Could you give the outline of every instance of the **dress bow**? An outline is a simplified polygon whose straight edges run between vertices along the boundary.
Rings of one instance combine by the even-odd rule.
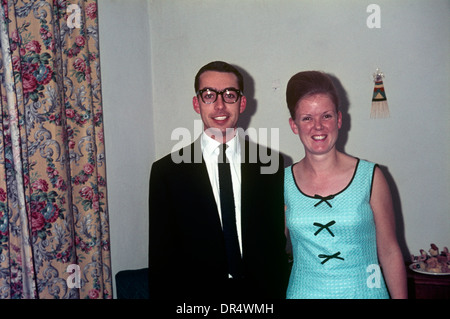
[[[327,201],[333,199],[334,197],[334,195],[331,195],[324,197],[321,196],[317,194],[313,197],[321,200],[313,206],[316,207],[322,203],[323,202],[325,202],[331,209],[332,205]]]
[[[341,257],[337,257],[340,255],[340,252],[338,252],[332,255],[319,254],[318,257],[321,258],[326,258],[320,263],[323,264],[331,259],[335,258],[338,259],[344,260],[345,259]]]
[[[329,232],[332,237],[334,237],[334,235],[332,231],[328,228],[330,227],[336,223],[334,220],[332,221],[331,221],[325,225],[315,222],[312,224],[315,226],[319,227],[319,228],[314,234],[316,237],[318,233],[319,233],[324,229],[325,229]]]

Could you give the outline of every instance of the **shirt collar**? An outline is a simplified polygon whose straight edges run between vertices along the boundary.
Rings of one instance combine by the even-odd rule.
[[[211,156],[216,153],[216,151],[218,147],[221,143],[210,137],[204,132],[203,132],[201,136],[201,143],[202,153],[207,156]],[[234,154],[239,154],[240,152],[240,144],[238,136],[238,131],[236,131],[236,135],[230,140],[226,143],[228,146],[227,150],[227,154],[231,153]]]

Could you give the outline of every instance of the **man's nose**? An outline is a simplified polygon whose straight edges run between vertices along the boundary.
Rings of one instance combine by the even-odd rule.
[[[217,109],[221,109],[225,108],[225,104],[223,99],[223,95],[221,94],[220,93],[217,97],[215,104],[215,108]]]

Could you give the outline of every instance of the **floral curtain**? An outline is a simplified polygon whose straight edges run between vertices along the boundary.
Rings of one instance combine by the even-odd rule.
[[[20,299],[25,298],[112,298],[112,280],[110,262],[110,248],[101,97],[97,7],[96,0],[65,1],[61,0],[1,0],[0,40],[1,113],[0,136],[0,298]]]

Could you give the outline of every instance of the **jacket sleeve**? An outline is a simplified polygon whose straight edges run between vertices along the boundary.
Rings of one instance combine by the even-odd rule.
[[[171,273],[174,262],[171,256],[173,256],[175,239],[175,232],[170,230],[172,223],[171,221],[170,206],[171,199],[168,190],[168,183],[167,179],[169,166],[162,160],[153,163],[150,176],[149,201],[149,289],[151,298],[162,298],[169,293],[167,282]]]

